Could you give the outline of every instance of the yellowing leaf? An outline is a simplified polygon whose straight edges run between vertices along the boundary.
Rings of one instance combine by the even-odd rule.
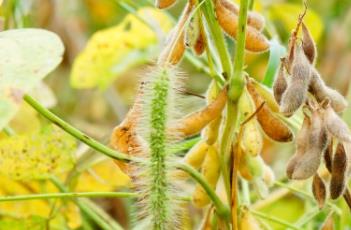
[[[41,230],[46,229],[46,222],[47,220],[41,217],[35,216],[31,216],[31,217],[23,219],[19,219],[7,218],[0,220],[0,222],[1,230],[29,230],[27,229],[34,230]]]
[[[130,182],[130,178],[120,170],[118,166],[111,160],[105,160],[92,167],[92,169],[85,172],[80,176],[75,191],[79,192],[88,191],[113,191],[119,188],[123,187],[128,186]]]
[[[287,31],[290,32],[296,27],[297,20],[299,15],[303,12],[303,4],[283,3],[275,3],[270,6],[269,13],[271,19],[281,22],[284,26]],[[304,21],[311,33],[315,41],[317,42],[321,36],[323,31],[323,24],[321,19],[315,11],[308,9],[306,14],[304,18]]]
[[[70,136],[61,130],[52,126],[35,133],[15,136],[0,140],[0,173],[14,179],[45,179],[52,175],[60,174],[72,168],[74,164],[73,150],[74,152],[76,145],[75,140]]]
[[[157,35],[152,29],[133,14],[129,14],[119,25],[95,33],[88,42],[86,47],[76,59],[74,63],[71,75],[71,85],[76,88],[90,88],[98,86],[101,88],[107,87],[114,79],[134,65],[149,61],[157,46],[158,42]],[[150,23],[162,33],[170,30],[172,24],[169,18],[161,11],[150,8],[143,8],[137,12],[137,15]]]
[[[40,29],[16,29],[0,32],[0,129],[2,129],[11,119],[16,113],[19,104],[21,103],[23,94],[27,93],[36,85],[61,62],[64,49],[62,42],[54,33]]]

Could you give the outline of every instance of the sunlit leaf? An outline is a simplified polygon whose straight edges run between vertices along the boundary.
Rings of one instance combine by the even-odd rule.
[[[298,15],[303,12],[303,4],[283,3],[275,3],[270,6],[269,11],[270,16],[272,20],[276,20],[283,24],[285,28],[289,34],[296,26]],[[319,42],[318,41],[322,34],[323,30],[323,23],[321,19],[316,12],[311,9],[308,9],[307,13],[304,18],[305,23],[309,29],[315,41]]]
[[[17,29],[0,32],[0,129],[2,129],[11,119],[16,113],[19,104],[21,103],[23,94],[27,93],[36,85],[61,62],[64,49],[62,42],[54,33],[39,29]]]
[[[49,177],[52,175],[60,174],[72,168],[74,164],[73,150],[74,152],[76,145],[75,140],[70,136],[61,130],[54,127],[50,126],[35,133],[24,135],[20,135],[0,140],[0,173],[14,179],[44,179]]]
[[[117,26],[100,31],[94,34],[83,51],[75,60],[71,74],[71,85],[76,88],[89,88],[96,87],[105,88],[117,77],[133,66],[150,61],[156,53],[155,50],[158,46],[158,35],[170,30],[172,24],[169,18],[161,11],[150,8],[143,8],[137,12],[138,17],[134,15],[130,14]],[[157,34],[147,25],[137,17],[142,18],[159,30]]]
[[[279,68],[280,62],[280,58],[283,57],[286,51],[285,47],[282,46],[277,40],[278,39],[272,39],[271,41],[269,58],[268,63],[267,69],[265,74],[264,79],[262,83],[269,87],[271,87],[275,77]]]
[[[6,219],[0,220],[0,222],[1,230],[41,230],[46,229],[46,222],[47,220],[41,217],[35,216],[31,216],[31,217],[24,219]]]

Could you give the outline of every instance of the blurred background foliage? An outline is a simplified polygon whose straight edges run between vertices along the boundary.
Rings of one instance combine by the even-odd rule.
[[[63,39],[66,49],[64,61],[58,69],[45,79],[44,83],[31,94],[61,117],[86,133],[107,144],[112,130],[123,118],[132,102],[140,75],[144,75],[153,63],[164,43],[167,33],[172,27],[186,0],[182,0],[169,10],[163,11],[154,9],[151,0],[5,0],[0,8],[0,31],[10,28],[35,27],[44,28],[57,33]],[[351,101],[350,85],[351,73],[351,0],[307,0],[308,12],[305,20],[318,44],[319,51],[317,66],[326,82],[344,94]],[[74,191],[114,191],[128,188],[129,178],[119,170],[113,162],[89,150],[86,146],[73,144],[64,149],[70,152],[73,159],[59,159],[66,162],[59,168],[48,172],[59,177]],[[43,229],[50,225],[52,229],[75,229],[85,227],[78,209],[72,202],[52,201],[31,201],[0,203],[0,229]],[[306,195],[277,187],[272,193],[276,199],[267,206],[264,200],[255,204],[256,208],[266,214],[292,223],[296,222],[305,223],[301,229],[317,229],[329,212],[315,210],[315,203]],[[295,27],[296,19],[302,8],[301,0],[255,0],[253,8],[263,14],[267,21],[266,35],[278,40],[281,45],[286,46],[290,31]],[[0,195],[8,195],[58,191],[55,187],[44,178],[39,178],[24,166],[11,174],[0,162]],[[49,129],[46,121],[24,103],[10,125],[19,136],[20,143],[25,143],[28,136],[45,132],[44,128]],[[293,146],[273,143],[266,140],[263,157],[274,169],[278,180],[285,182],[285,163],[293,151]],[[199,71],[185,58],[181,64],[181,71],[186,73],[186,85],[187,91],[203,94],[207,88],[210,78]],[[126,228],[130,222],[128,201],[116,199],[95,199],[96,203],[100,206]],[[249,54],[246,57],[247,70],[251,76],[261,80],[266,73],[269,54]],[[344,202],[340,199],[339,205],[343,213],[338,220],[339,229],[351,229],[351,218]],[[184,113],[197,109],[205,103],[197,97],[187,96],[184,102]],[[1,132],[0,139],[0,149],[6,149],[9,153],[22,147],[11,143],[11,139]],[[310,186],[298,183],[292,183],[296,188],[310,193]],[[286,229],[279,224],[262,219],[274,229]],[[199,215],[195,214],[187,226],[198,225]],[[351,125],[351,108],[343,114],[347,122]],[[48,157],[46,152],[37,152],[35,157]],[[228,48],[233,50],[235,44],[228,38]],[[312,213],[315,221],[311,221],[303,213]],[[203,56],[199,61],[205,65],[207,60]],[[191,212],[198,213],[198,210],[190,209]],[[147,21],[147,25],[139,19]],[[56,151],[49,151],[54,155]]]

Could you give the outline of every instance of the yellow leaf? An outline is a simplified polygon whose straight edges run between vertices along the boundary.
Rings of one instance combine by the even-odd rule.
[[[88,42],[84,50],[79,54],[74,63],[71,74],[71,85],[76,88],[90,88],[98,86],[101,88],[107,87],[114,79],[134,65],[143,62],[149,61],[154,50],[158,43],[158,38],[156,33],[147,25],[139,19],[134,14],[128,14],[120,24],[111,28],[106,29],[96,32]],[[172,25],[171,21],[163,12],[150,8],[143,8],[138,11],[137,15],[143,18],[157,28],[162,33],[169,31]]]
[[[92,168],[92,169],[85,172],[79,177],[77,185],[75,191],[79,192],[98,191],[113,191],[119,188],[129,186],[130,182],[130,178],[120,170],[118,166],[111,160],[106,160],[99,163]]]
[[[290,32],[295,28],[299,14],[303,12],[303,5],[299,4],[287,3],[275,3],[271,5],[269,10],[269,14],[272,20],[275,20],[281,22],[287,31]],[[323,30],[323,24],[321,19],[315,11],[308,9],[306,14],[304,18],[304,21],[311,33],[315,41],[318,42],[322,34]]]

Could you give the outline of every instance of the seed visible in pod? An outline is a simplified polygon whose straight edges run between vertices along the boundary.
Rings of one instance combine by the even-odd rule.
[[[217,19],[219,24],[224,31],[233,38],[237,38],[238,24],[238,16],[230,10],[223,5],[222,0],[216,0],[216,4],[215,7]],[[259,31],[249,25],[248,24],[246,32],[246,37],[245,46],[246,50],[254,52],[261,52],[266,51],[269,47],[269,42],[265,36]]]
[[[311,67],[309,62],[306,56],[303,51],[301,44],[295,44],[295,53],[293,61],[292,66],[291,78],[289,79],[288,86],[281,98],[280,107],[280,111],[286,116],[290,116],[302,106],[306,99],[306,98],[311,77]]]
[[[280,104],[282,96],[286,89],[288,85],[287,84],[287,73],[283,63],[283,61],[281,61],[281,62],[278,73],[273,84],[273,93],[276,101]]]
[[[162,9],[167,8],[173,5],[176,1],[177,0],[156,0],[155,4],[157,8]]]
[[[341,196],[344,192],[346,187],[347,172],[349,165],[348,158],[346,154],[344,146],[342,142],[339,142],[335,153],[333,159],[331,176],[330,187],[330,194],[332,199],[336,199]]]
[[[297,146],[297,151],[288,165],[288,171],[292,179],[301,180],[307,179],[315,174],[320,164],[321,158],[321,154],[324,152],[328,142],[328,137],[326,129],[323,126],[322,120],[318,112],[314,111],[311,117],[309,130],[302,132],[306,132],[305,140],[302,140],[302,135],[300,136],[301,140],[299,143],[296,143],[301,146]],[[294,166],[289,166],[290,163]]]
[[[303,49],[306,56],[311,64],[314,64],[317,54],[317,50],[316,45],[314,41],[310,32],[304,23],[302,23],[302,35],[303,33],[302,43]]]
[[[348,126],[336,113],[330,105],[327,105],[325,109],[320,111],[322,115],[323,121],[324,124],[328,131],[335,137],[341,141],[347,142],[351,142],[351,135],[350,130]]]
[[[269,107],[265,103],[257,113],[256,117],[261,127],[268,137],[276,141],[281,142],[288,142],[293,140],[293,134],[289,127],[273,114]],[[250,80],[248,80],[246,87],[250,95],[254,102],[256,108],[260,107],[265,101],[257,91]]]
[[[320,176],[316,173],[313,178],[312,188],[313,194],[318,204],[320,209],[321,209],[324,207],[326,199],[326,187],[324,182]]]
[[[331,105],[336,112],[341,112],[345,109],[347,108],[348,104],[347,100],[337,91],[327,86],[316,69],[312,67],[311,80],[309,88],[309,91],[314,95],[318,102],[322,102],[327,99],[329,99],[331,104]]]

